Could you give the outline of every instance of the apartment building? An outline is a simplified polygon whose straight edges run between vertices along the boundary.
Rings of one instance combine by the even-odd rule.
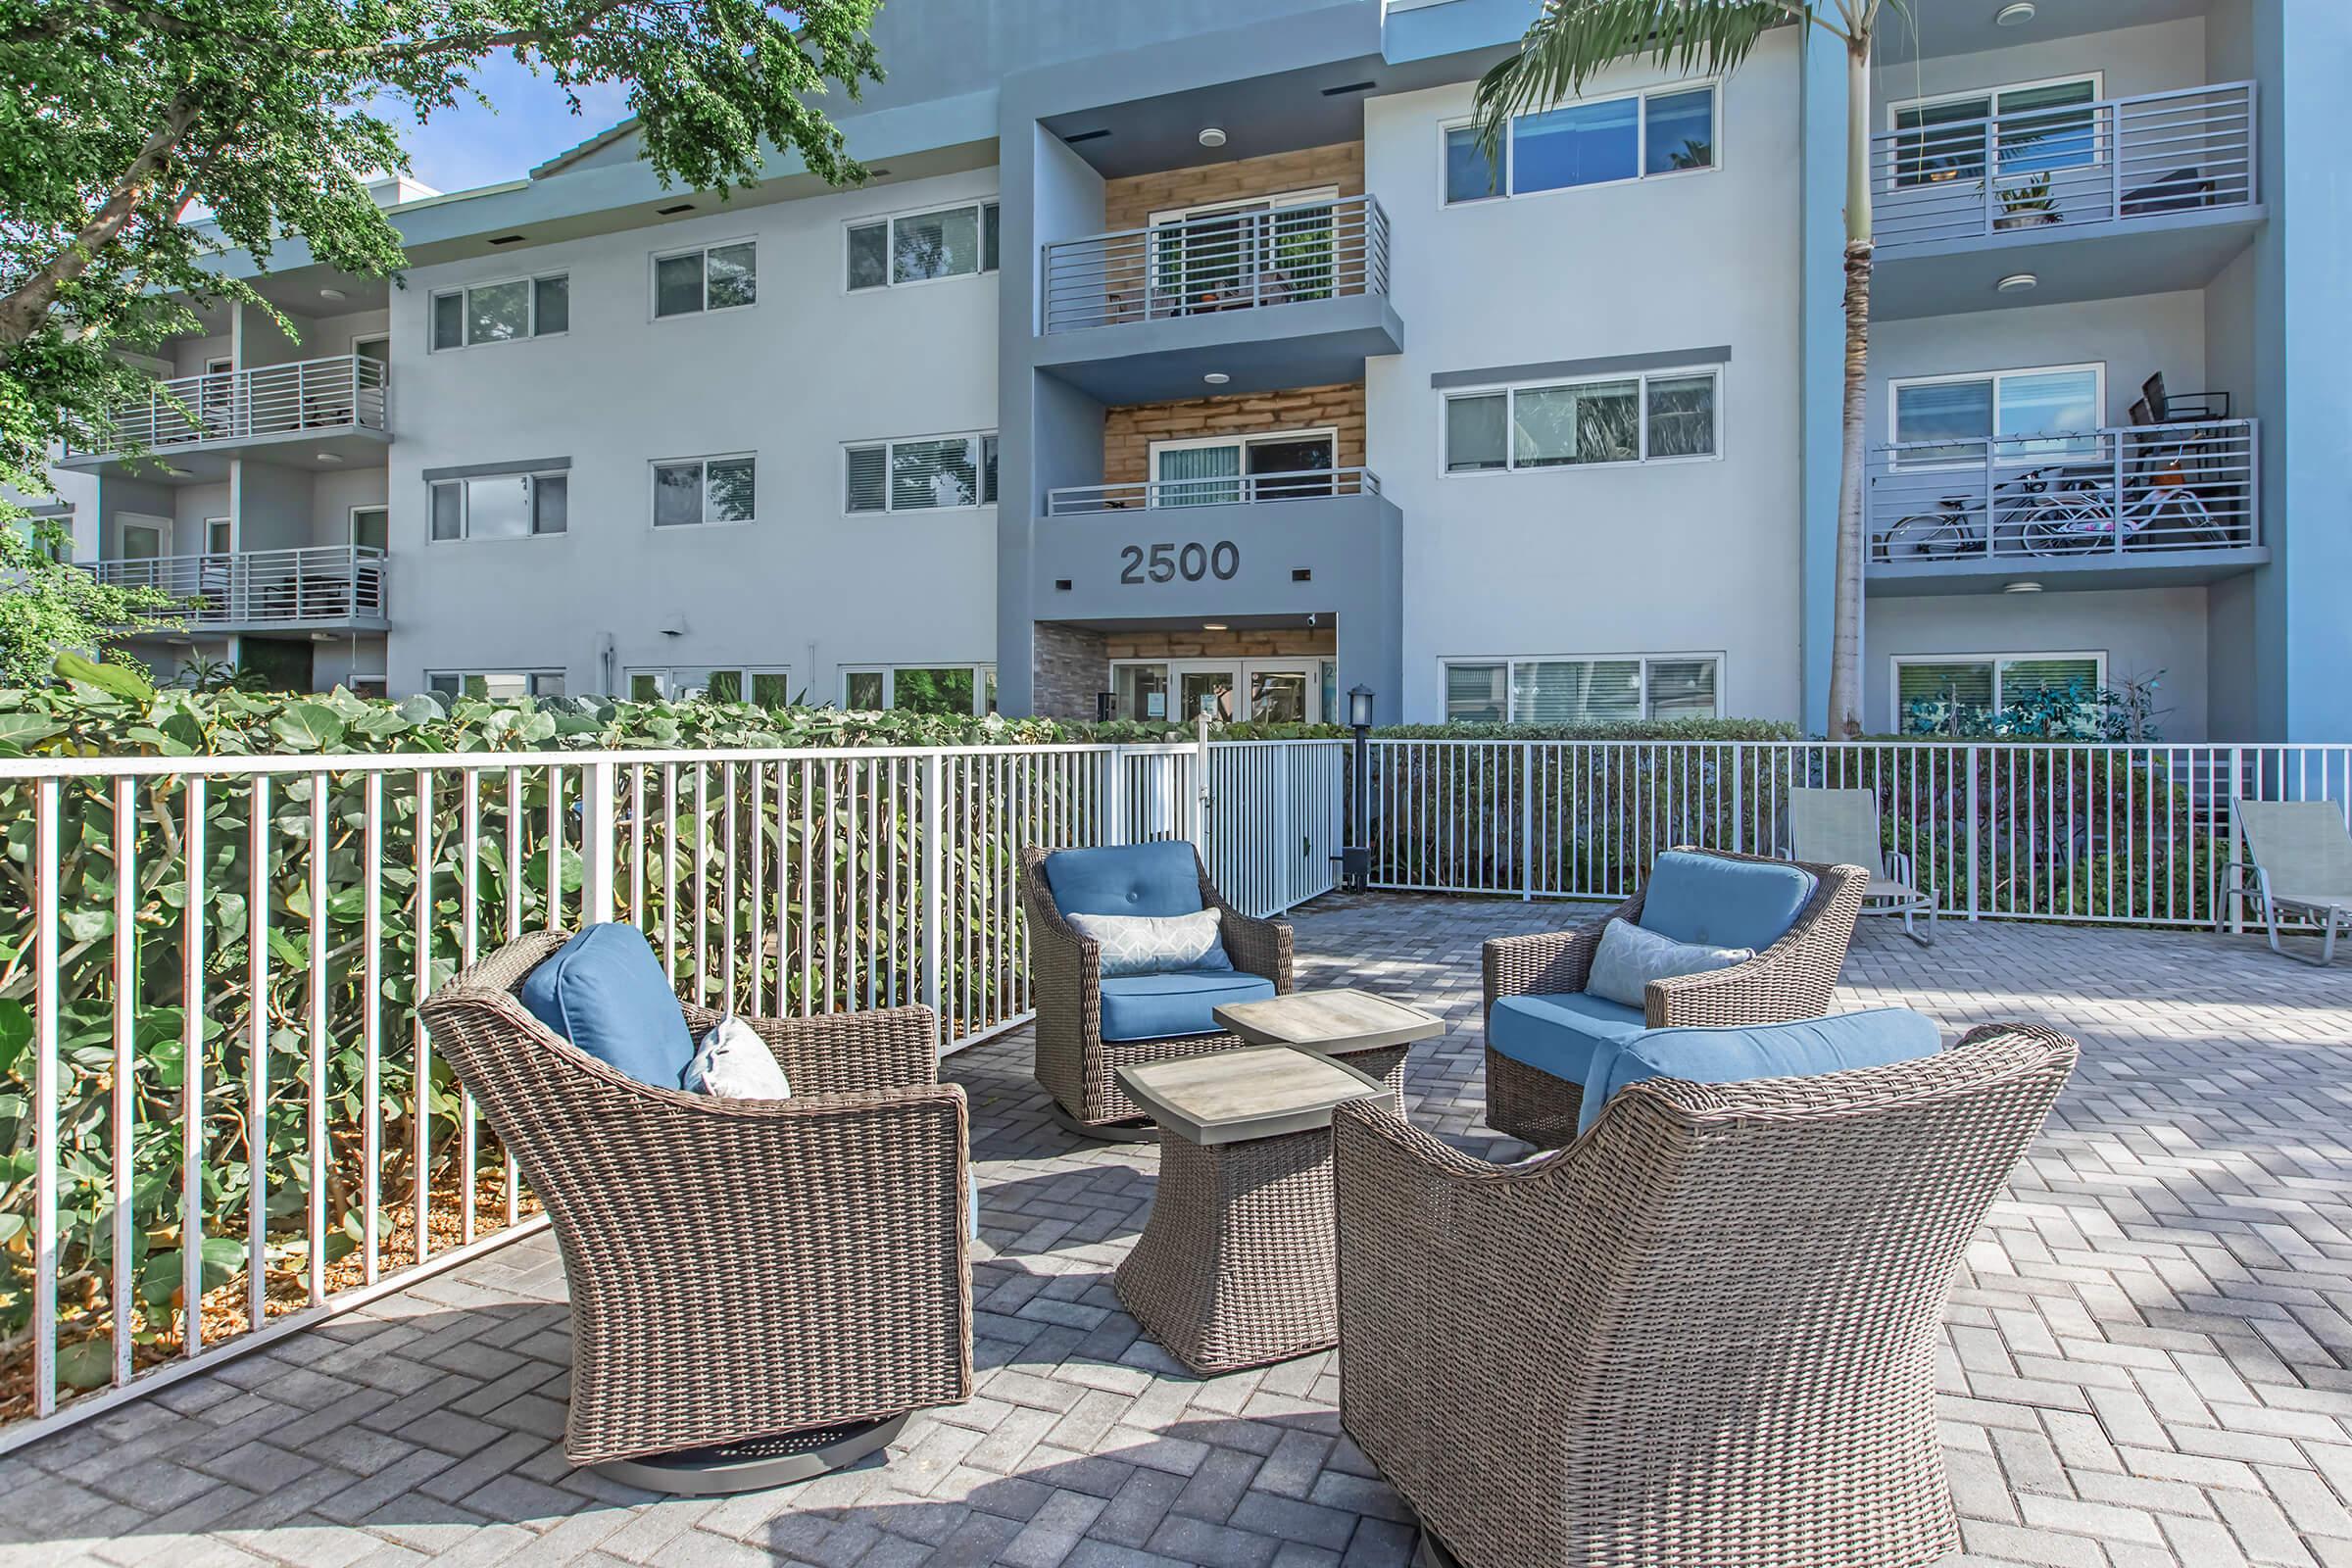
[[[1829,39],[1782,28],[1726,79],[1621,63],[1570,104],[1518,122],[1492,163],[1466,130],[1476,79],[1525,28],[1531,0],[1038,9],[996,3],[891,6],[877,25],[889,78],[839,117],[872,182],[834,192],[788,161],[732,197],[660,188],[619,125],[509,184],[451,195],[388,192],[413,267],[392,286],[286,265],[257,283],[300,331],[232,310],[154,365],[187,405],[131,416],[157,457],[68,453],[58,498],[94,571],[166,586],[198,606],[186,630],[136,644],[163,666],[208,651],[321,686],[687,694],[1064,715],[1337,717],[1343,692],[1367,686],[1382,720],[1757,716],[1819,723],[1826,706],[1840,429],[1844,63]],[[1878,262],[1868,402],[1867,721],[1890,730],[1922,694],[1989,702],[2020,683],[2158,681],[2168,738],[2342,738],[2352,542],[2343,523],[2347,213],[2323,161],[2345,127],[2352,13],[2313,0],[1956,0],[1891,28],[1871,81]]]

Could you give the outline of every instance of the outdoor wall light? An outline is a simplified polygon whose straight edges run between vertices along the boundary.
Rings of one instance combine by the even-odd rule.
[[[2002,276],[1996,283],[1996,292],[2015,293],[2031,291],[2038,285],[2037,274],[2031,272],[2019,272]]]
[[[2003,587],[2003,592],[2009,594],[2034,594],[2043,591],[2043,585],[2037,580],[2022,579],[2009,582]]]
[[[1996,25],[2006,27],[2022,25],[2034,20],[2036,15],[2036,7],[2032,0],[2015,0],[2015,3],[2006,5],[1996,12],[1994,19]]]
[[[1220,148],[1227,143],[1227,134],[1224,129],[1213,125],[1204,127],[1199,132],[1198,139],[1202,147],[1211,149]]]

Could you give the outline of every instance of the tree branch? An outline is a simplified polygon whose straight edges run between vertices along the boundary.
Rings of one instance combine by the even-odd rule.
[[[462,33],[392,43],[316,51],[314,58],[377,63],[414,62],[451,54],[470,56],[498,49],[537,47],[580,37],[612,14],[629,9],[637,0],[602,0],[565,26],[510,29],[496,32]],[[667,9],[657,2],[655,9]]]
[[[199,109],[184,92],[169,106],[164,123],[151,136],[101,206],[65,248],[33,271],[20,288],[0,300],[0,350],[22,344],[37,330],[62,290],[81,275],[102,250],[122,233],[138,210],[142,199],[196,121]]]

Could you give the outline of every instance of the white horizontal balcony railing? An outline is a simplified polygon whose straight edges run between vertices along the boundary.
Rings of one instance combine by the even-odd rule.
[[[1880,257],[1897,256],[1906,248],[1992,235],[2142,221],[2257,202],[2255,85],[2242,81],[1893,130],[1873,135],[1874,234]]]
[[[1021,850],[1192,838],[1230,903],[1270,915],[1333,887],[1346,746],[1343,741],[833,750],[477,752],[220,758],[0,759],[0,823],[24,843],[21,895],[0,900],[0,950],[12,955],[9,999],[24,1033],[0,1061],[16,1141],[0,1171],[0,1452],[543,1225],[516,1166],[442,1068],[414,1005],[454,973],[524,933],[616,918],[641,928],[684,1000],[784,1017],[922,1003],[935,1012],[943,1051],[1016,1027],[1034,1007],[1017,886]],[[313,705],[310,731],[345,716]]]
[[[1151,226],[1049,244],[1045,250],[1043,330],[1050,333],[1388,291],[1388,221],[1377,201],[1368,195],[1237,213],[1217,213]]]
[[[354,428],[387,430],[387,368],[379,361],[356,354],[158,381],[148,398],[116,408],[108,428],[67,445],[68,458],[82,458],[208,444],[218,445],[289,434]]]
[[[173,602],[172,614],[198,627],[249,622],[330,623],[383,619],[387,606],[387,560],[383,550],[355,546],[323,546],[280,550],[85,563],[82,567],[105,584],[158,590]]]
[[[1988,560],[2099,556],[2122,562],[2156,552],[2196,552],[2247,547],[2260,542],[2256,420],[2233,419],[2111,428],[2032,438],[1901,443],[1875,448],[1865,476],[1870,564],[1966,566]]]
[[[1056,488],[1048,492],[1048,515],[1083,514],[1101,512],[1279,502],[1380,493],[1380,480],[1369,468],[1354,466],[1216,477]]]

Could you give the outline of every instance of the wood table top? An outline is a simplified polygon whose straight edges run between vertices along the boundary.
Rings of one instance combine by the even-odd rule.
[[[1351,1101],[1386,1094],[1383,1084],[1320,1054],[1284,1047],[1252,1047],[1117,1068],[1118,1081],[1163,1130],[1203,1146],[1237,1143],[1328,1126],[1335,1107]]]
[[[1341,1052],[1405,1045],[1444,1034],[1444,1022],[1412,1006],[1372,993],[1347,988],[1293,993],[1263,1000],[1224,1004],[1213,1009],[1216,1021],[1251,1045],[1285,1045],[1322,1052]]]

